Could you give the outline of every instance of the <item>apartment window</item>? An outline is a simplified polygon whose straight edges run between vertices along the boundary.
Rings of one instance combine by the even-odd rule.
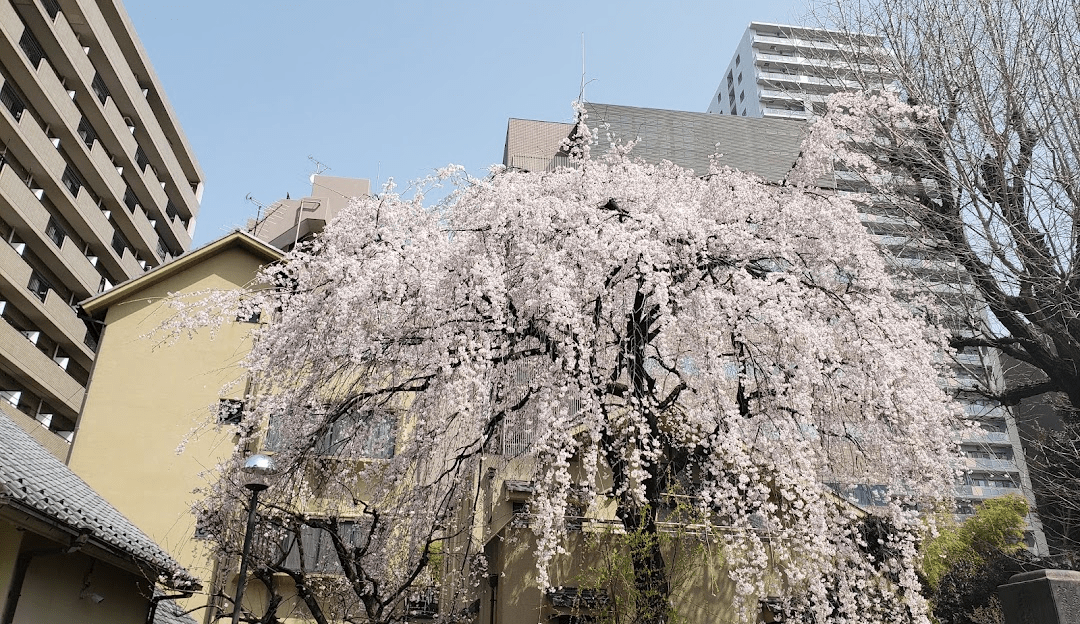
[[[284,541],[282,551],[288,553],[284,563],[284,567],[295,570],[303,569],[307,573],[337,574],[342,572],[339,558],[330,535],[326,530],[305,525],[300,528],[299,535],[303,549],[303,560],[295,543],[296,539],[295,533],[287,536]],[[345,543],[353,547],[358,547],[366,543],[369,536],[369,523],[361,521],[337,521],[337,533]]]
[[[223,424],[238,425],[242,420],[244,413],[244,402],[238,399],[219,399],[217,415],[218,417],[218,422]]]
[[[97,97],[103,107],[110,96],[107,86],[99,73],[95,73],[95,76],[92,82],[91,86],[94,93]]]
[[[92,127],[87,119],[84,116],[81,120],[77,130],[79,135],[88,149],[92,149],[94,142],[98,140],[98,135]]]
[[[59,247],[62,245],[66,237],[66,233],[63,227],[52,217],[50,217],[46,230],[46,235]]]
[[[64,185],[69,191],[73,197],[77,197],[83,185],[81,178],[77,172],[70,165],[66,165],[64,172],[62,176],[62,181]]]
[[[741,56],[737,54],[735,61],[736,66],[738,66],[739,65],[741,60]]]
[[[169,249],[167,245],[164,241],[159,238],[157,245],[156,252],[159,258],[163,261],[167,260],[170,255]],[[255,321],[248,321],[251,322],[258,322],[257,318]]]
[[[0,101],[10,112],[16,121],[19,121],[25,109],[25,106],[22,100],[16,93],[12,87],[5,81],[0,91]]]
[[[134,213],[139,206],[138,201],[133,191],[130,187],[125,188],[124,201],[124,205],[128,208],[129,212]]]
[[[41,60],[45,57],[44,52],[40,45],[27,27],[20,38],[20,46],[26,55],[32,66],[36,69],[39,67]]]
[[[347,414],[339,417],[317,443],[316,450],[319,454],[331,456],[341,454],[347,449],[359,456],[367,458],[385,459],[392,458],[395,450],[397,417],[394,413],[365,411],[354,414]]]
[[[129,248],[129,244],[123,236],[118,230],[114,230],[114,234],[111,243],[112,248],[116,253],[117,255],[122,257],[125,250]]]
[[[149,160],[146,154],[141,147],[142,146],[138,146],[135,155],[135,161],[140,170],[141,171],[145,172],[146,168],[149,164]]]
[[[743,77],[742,73],[741,71],[738,75],[737,82],[739,84],[741,84]]]
[[[59,3],[55,0],[41,0],[42,5],[51,19],[55,20],[60,11]]]
[[[45,301],[48,291],[53,288],[48,281],[35,271],[32,273],[28,283],[29,290],[35,294],[41,301]]]
[[[170,222],[175,220],[178,214],[176,209],[171,199],[170,198],[167,202],[165,213]]]
[[[739,101],[742,102],[744,101],[745,97],[745,92],[740,92],[739,95]]]
[[[726,78],[729,89],[733,87],[734,82],[732,72],[731,74],[730,70]]]

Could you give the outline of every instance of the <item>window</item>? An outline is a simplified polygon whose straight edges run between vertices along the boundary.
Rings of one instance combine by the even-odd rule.
[[[63,185],[68,189],[72,196],[77,198],[79,192],[83,186],[83,183],[79,175],[70,165],[66,165],[62,178]]]
[[[125,206],[129,209],[129,212],[134,213],[139,206],[138,200],[133,191],[130,187],[127,187],[125,191],[124,198],[124,202]]]
[[[737,54],[735,61],[736,66],[738,66],[739,65],[741,60],[741,56]]]
[[[26,55],[32,66],[37,69],[45,55],[40,45],[28,28],[26,28],[23,33],[19,42],[20,46]]]
[[[48,281],[35,271],[32,273],[28,283],[29,290],[35,294],[41,301],[45,301],[49,290],[53,288]]]
[[[136,165],[138,166],[140,170],[144,172],[149,164],[149,160],[147,156],[141,147],[142,146],[138,146],[134,157]]]
[[[59,247],[62,245],[66,237],[66,233],[63,227],[51,216],[46,229],[46,235]]]
[[[319,454],[330,456],[342,454],[347,451],[366,458],[387,459],[392,458],[395,450],[397,418],[395,414],[384,412],[360,411],[339,416],[317,443],[316,450]]]
[[[6,81],[0,89],[0,101],[10,112],[16,121],[20,120],[25,108],[23,101]]]
[[[95,73],[95,76],[92,82],[91,86],[94,93],[97,97],[103,107],[110,96],[107,86],[99,73]]]
[[[745,92],[740,92],[739,95],[739,101],[742,102],[744,101],[745,97]]]
[[[167,260],[170,256],[169,249],[165,241],[159,238],[157,245],[156,252],[159,258],[163,261]],[[248,322],[258,322],[258,318],[256,314],[256,321],[245,321]]]
[[[244,413],[244,404],[242,400],[224,398],[219,400],[217,413],[218,422],[222,424],[239,425],[242,420]]]
[[[741,84],[743,77],[742,73],[741,71],[738,75],[737,82],[739,84]]]
[[[51,19],[55,20],[60,11],[59,3],[55,0],[41,0],[42,5]]]
[[[170,198],[167,202],[165,213],[170,222],[175,220],[178,215],[177,211],[174,204]]]
[[[123,236],[118,230],[114,230],[114,233],[111,244],[112,248],[118,256],[122,257],[125,250],[129,248],[129,244]]]
[[[283,550],[288,553],[284,563],[284,567],[296,570],[303,568],[305,572],[336,574],[342,571],[339,558],[330,533],[324,529],[303,525],[300,530],[300,544],[297,546],[295,533],[284,539]],[[368,539],[368,523],[361,521],[339,521],[337,533],[345,544],[354,548],[363,545]],[[303,551],[303,558],[299,555],[301,546]]]
[[[81,138],[88,149],[92,149],[94,142],[98,140],[98,135],[92,127],[87,119],[83,116],[78,127],[78,133]]]

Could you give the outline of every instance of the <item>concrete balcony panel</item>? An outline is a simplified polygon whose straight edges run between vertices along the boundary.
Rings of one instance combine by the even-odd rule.
[[[8,243],[0,243],[0,278],[11,286],[9,290],[19,298],[18,306],[23,308],[33,295],[26,289],[33,270]]]
[[[976,431],[964,438],[963,442],[968,443],[1003,444],[1013,444],[1008,433],[1000,432]]]
[[[985,471],[995,473],[1015,473],[1019,472],[1019,468],[1014,460],[1002,459],[978,458],[965,458],[960,461],[959,466],[964,469]]]
[[[128,278],[136,277],[146,271],[141,267],[130,249],[125,249],[121,261],[121,265]]]
[[[74,309],[53,290],[49,290],[43,304],[44,311],[49,318],[50,323],[60,330],[68,340],[69,345],[83,345],[86,333],[86,326],[78,317]],[[84,353],[87,359],[92,359],[92,354]],[[65,350],[70,352],[70,346],[65,344]]]
[[[151,206],[144,206],[148,208],[152,207],[163,213],[167,204],[168,198],[166,193],[162,187],[161,182],[152,166],[147,166],[144,171],[140,171],[136,166],[136,175],[140,176],[142,182],[151,198]]]
[[[59,460],[66,463],[70,448],[70,444],[63,438],[41,425],[38,421],[17,409],[6,401],[0,400],[0,411],[28,433],[51,454]]]
[[[119,142],[122,148],[122,152],[127,155],[126,162],[122,163],[125,169],[130,166],[134,168],[134,155],[137,148],[137,143],[125,120],[114,102],[111,98],[106,101],[104,108],[104,116],[110,132],[114,135]]]
[[[70,418],[74,417],[80,410],[85,390],[55,362],[40,351],[24,336],[6,322],[0,322],[0,361],[5,362],[9,370],[18,371],[15,376],[31,390]]]
[[[43,129],[28,111],[24,111],[18,124],[19,130],[26,144],[41,167],[45,171],[56,180],[60,180],[66,165],[65,161],[54,144],[45,133]],[[29,167],[30,163],[22,163]]]
[[[955,487],[956,496],[966,498],[995,498],[1012,494],[1023,496],[1023,491],[1019,488],[1005,488],[982,486],[960,485]]]
[[[0,8],[0,31],[7,40],[14,43],[19,41],[25,28],[19,16],[10,2],[4,2]]]
[[[44,59],[38,69],[38,79],[50,105],[73,134],[77,132],[82,116],[54,69],[49,64],[48,59]]]
[[[66,237],[60,248],[60,256],[66,269],[73,275],[88,295],[96,295],[101,277],[96,268],[73,241],[70,237]]]
[[[74,199],[64,188],[63,193],[65,198],[74,203],[78,211],[89,226],[93,234],[93,240],[108,247],[111,242],[113,234],[113,227],[86,190],[82,190]],[[89,236],[86,240],[92,240]]]
[[[14,214],[14,220],[21,221],[21,225],[35,232],[43,233],[46,229],[50,216],[47,211],[37,198],[18,176],[11,167],[5,166],[0,171],[0,194],[7,203]],[[14,223],[11,225],[20,225],[20,223]]]
[[[812,111],[797,111],[767,107],[763,107],[762,112],[763,116],[770,117],[781,117],[795,119],[809,119],[812,115]]]
[[[82,46],[67,20],[66,16],[62,11],[53,24],[53,32],[64,51],[66,57],[70,60],[83,84],[84,88],[89,91],[90,85],[94,77],[95,71],[93,65],[84,51]]]
[[[116,170],[116,166],[112,161],[103,145],[99,141],[94,143],[89,155],[98,177],[103,181],[108,192],[118,202],[122,202],[125,188],[125,184],[120,173]],[[103,189],[98,189],[99,194]]]

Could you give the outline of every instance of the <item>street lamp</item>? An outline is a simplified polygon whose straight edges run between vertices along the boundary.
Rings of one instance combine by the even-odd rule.
[[[255,525],[256,510],[259,493],[269,487],[266,478],[275,472],[272,457],[261,454],[253,454],[246,459],[241,469],[247,477],[243,486],[251,491],[249,509],[238,580],[234,600],[234,609],[232,617],[232,624],[238,624],[241,610],[241,603],[246,582],[246,577],[251,544]]]

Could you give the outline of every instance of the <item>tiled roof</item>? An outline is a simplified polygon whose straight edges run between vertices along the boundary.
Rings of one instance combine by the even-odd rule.
[[[77,534],[82,534],[95,545],[154,570],[165,584],[180,588],[197,585],[198,581],[146,535],[61,462],[54,457],[5,415],[0,414],[0,509],[7,506],[33,512]]]
[[[164,600],[159,603],[154,615],[154,619],[153,624],[196,624],[196,620],[185,614],[183,609],[172,600]]]

